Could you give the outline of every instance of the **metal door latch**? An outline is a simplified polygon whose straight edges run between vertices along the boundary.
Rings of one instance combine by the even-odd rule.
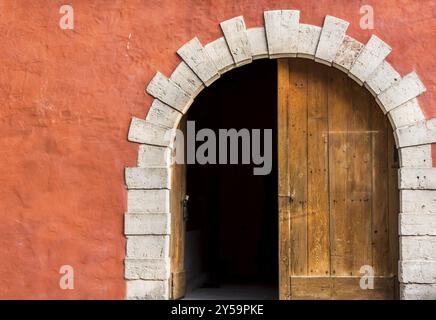
[[[183,217],[184,221],[187,221],[188,217],[188,209],[189,195],[185,195],[184,199],[182,201],[183,213]]]

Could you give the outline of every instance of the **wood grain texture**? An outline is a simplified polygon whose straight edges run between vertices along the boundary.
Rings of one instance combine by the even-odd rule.
[[[369,289],[365,290],[361,289],[359,283],[361,277],[291,277],[291,287],[293,299],[312,299],[327,300],[331,299],[342,300],[362,300],[366,299],[370,300],[375,299],[393,299],[394,285],[395,279],[392,277],[374,277],[374,289]]]
[[[371,147],[371,137],[374,133],[371,129],[369,123],[369,108],[371,105],[368,94],[354,83],[351,83],[351,101],[345,101],[344,108],[352,111],[349,115],[348,120],[346,137],[347,151],[347,209],[345,213],[350,221],[351,236],[350,241],[350,252],[352,256],[352,267],[349,271],[350,275],[358,275],[361,267],[365,265],[372,265],[371,248],[371,207],[372,185],[372,174],[371,176],[373,151]]]
[[[290,252],[289,248],[290,232],[289,205],[289,195],[290,197],[288,166],[288,103],[290,98],[289,93],[289,59],[279,59],[278,62],[278,125],[278,154],[278,198],[279,210],[279,299],[290,299],[289,276],[289,258]]]
[[[308,229],[307,233],[308,249],[308,274],[313,275],[330,275],[329,234],[329,196],[328,173],[328,108],[328,73],[327,69],[314,63],[308,64],[308,80],[307,101],[308,109],[307,162],[308,170],[307,185]]]
[[[349,153],[349,147],[347,143],[348,120],[352,112],[351,108],[347,105],[351,100],[352,94],[349,81],[340,71],[332,70],[329,75],[328,101],[329,125],[329,175],[330,197],[330,211],[331,263],[332,275],[350,275],[353,259],[351,250],[352,220],[348,213],[347,200],[348,184],[347,186],[348,172],[347,154]]]
[[[290,271],[291,275],[302,275],[307,274],[307,168],[307,69],[308,65],[292,59],[289,65],[289,87],[291,102],[288,106],[288,119],[289,123],[288,128],[288,169],[290,188],[290,228],[291,232],[290,237]]]
[[[171,269],[171,289],[170,293],[172,299],[178,299],[184,296],[186,287],[186,282],[184,260],[185,232],[185,223],[183,215],[183,203],[186,193],[186,164],[180,164],[174,163],[172,169],[172,181],[171,204],[171,233],[172,235],[170,245]],[[181,121],[178,129],[186,133],[186,123],[187,117],[185,116]]]
[[[374,112],[370,112],[371,140],[372,162],[372,198],[371,205],[372,225],[371,229],[372,249],[372,264],[378,275],[386,276],[391,274],[390,268],[389,253],[390,252],[389,243],[389,165],[392,165],[394,148],[388,144],[388,131],[392,131],[384,116],[373,103],[373,98],[365,91],[367,102]],[[395,185],[391,193],[398,196]],[[391,163],[388,162],[389,158],[391,158]],[[394,231],[397,229],[393,226]]]
[[[396,168],[398,164],[392,131],[389,126],[389,121],[380,110],[371,94],[338,70],[318,65],[312,61],[281,59],[279,63],[278,89],[279,185],[280,231],[280,286],[282,299],[391,299],[397,297],[396,266],[398,259],[398,241],[397,220],[399,200],[396,179]],[[376,280],[375,288],[371,290],[362,290],[359,285],[361,266],[372,266]],[[289,284],[282,283],[287,277]],[[289,217],[289,224],[285,223]]]

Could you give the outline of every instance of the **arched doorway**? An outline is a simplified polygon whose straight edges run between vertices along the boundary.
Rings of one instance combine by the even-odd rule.
[[[435,119],[426,119],[415,98],[426,90],[414,71],[403,77],[384,59],[392,48],[374,35],[365,45],[345,34],[349,22],[328,15],[321,27],[299,23],[299,10],[275,10],[264,12],[265,27],[246,29],[242,16],[222,22],[221,26],[224,36],[203,46],[196,37],[177,51],[183,60],[169,78],[158,72],[147,87],[147,92],[155,98],[146,120],[132,118],[128,139],[141,144],[138,160],[138,168],[126,168],[126,181],[128,192],[125,232],[127,239],[126,269],[127,299],[169,298],[174,277],[170,267],[170,243],[174,238],[172,229],[174,214],[170,199],[177,194],[180,186],[170,183],[176,172],[171,170],[170,159],[174,141],[168,133],[177,126],[199,92],[209,86],[227,71],[261,58],[302,57],[338,68],[358,83],[365,86],[376,98],[378,104],[391,121],[398,150],[400,166],[398,187],[401,191],[400,238],[401,257],[399,274],[401,298],[422,297],[427,298],[432,295],[427,286],[429,275],[423,273],[422,268],[428,256],[435,256],[430,241],[423,234],[434,233],[428,226],[425,214],[434,210],[432,201],[436,187],[435,171],[432,167],[431,144],[435,142]],[[429,244],[424,251],[413,250],[422,243]],[[330,283],[329,290],[334,290],[334,284]],[[179,197],[179,207],[183,199]]]
[[[205,128],[218,133],[219,129],[273,129],[274,138],[273,159],[273,168],[267,176],[254,176],[250,165],[219,165],[213,159],[207,164],[176,165],[174,185],[187,187],[182,197],[189,194],[189,205],[183,210],[172,212],[180,215],[174,220],[171,254],[177,258],[173,260],[173,298],[184,297],[201,299],[214,298],[218,299],[273,298],[280,292],[281,299],[394,299],[397,295],[398,234],[397,229],[398,196],[396,171],[398,166],[393,135],[388,131],[389,123],[369,93],[340,71],[303,59],[282,59],[275,61],[257,62],[225,77],[198,98],[180,125],[186,127],[186,119],[198,131]],[[215,158],[220,159],[219,149]],[[174,204],[181,197],[177,194]],[[255,74],[263,74],[261,80]]]

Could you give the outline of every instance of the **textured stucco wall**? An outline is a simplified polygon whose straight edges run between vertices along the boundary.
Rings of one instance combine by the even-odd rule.
[[[195,35],[205,44],[220,36],[219,22],[243,14],[248,27],[263,25],[262,11],[270,9],[301,9],[301,22],[321,25],[326,13],[344,19],[352,23],[346,33],[365,43],[373,32],[393,47],[393,51],[387,59],[403,75],[415,69],[428,89],[419,100],[427,117],[436,117],[436,87],[435,66],[436,54],[433,49],[436,5],[434,1],[329,1],[309,0],[289,1],[255,0],[237,1],[233,0],[199,1],[194,0],[136,1],[22,1],[0,0],[0,151],[0,298],[124,298],[125,284],[123,276],[123,259],[125,255],[125,242],[123,234],[123,218],[126,202],[123,174],[124,167],[135,165],[138,145],[127,142],[126,138],[131,116],[144,117],[152,99],[142,91],[157,70],[169,75],[179,60],[174,51]],[[73,5],[75,16],[75,30],[61,30],[58,26],[60,5],[67,3]],[[375,8],[375,30],[359,29],[359,6],[370,3]],[[75,272],[75,290],[59,289],[59,267],[65,264],[73,265]]]

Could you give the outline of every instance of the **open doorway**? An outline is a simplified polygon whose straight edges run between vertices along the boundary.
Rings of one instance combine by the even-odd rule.
[[[201,94],[196,100],[188,113],[187,121],[195,121],[195,129],[209,128],[216,132],[220,129],[272,129],[272,171],[266,175],[253,175],[253,165],[245,164],[229,164],[225,165],[207,164],[188,164],[186,170],[186,194],[190,196],[187,208],[184,260],[184,266],[186,274],[186,299],[278,299],[278,222],[277,177],[277,63],[273,60],[261,60],[228,73]]]
[[[277,64],[272,61],[257,62],[224,76],[199,97],[181,124],[189,134],[191,121],[195,121],[195,132],[205,128],[212,132],[222,129],[272,129],[271,154],[272,171],[265,175],[254,175],[253,165],[189,164],[175,165],[172,172],[171,204],[172,208],[171,267],[172,298],[205,299],[237,299],[276,298],[278,290],[280,299],[391,299],[397,296],[396,281],[398,254],[397,214],[398,210],[397,174],[398,160],[395,154],[393,134],[388,130],[389,121],[379,109],[371,95],[338,70],[318,65],[312,61],[297,59],[280,59]],[[374,282],[361,282],[373,278]],[[205,144],[200,138],[200,147]],[[188,194],[190,200],[184,203]],[[221,152],[219,147],[214,152]]]

